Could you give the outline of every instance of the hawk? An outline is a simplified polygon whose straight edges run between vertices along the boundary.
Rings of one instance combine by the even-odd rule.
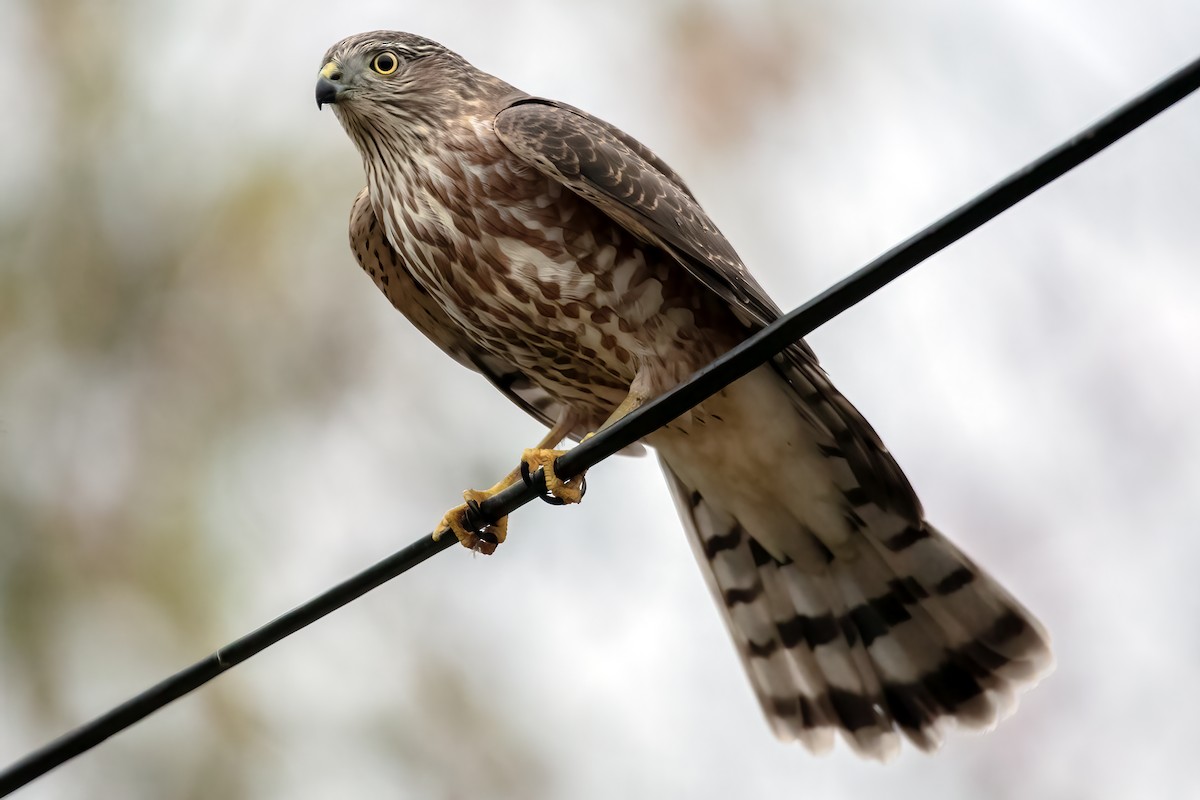
[[[350,241],[357,260],[395,307],[450,357],[481,374],[551,431],[522,458],[529,467],[545,466],[548,488],[566,502],[579,501],[580,477],[566,483],[553,475],[554,447],[600,428],[677,384],[781,315],[677,173],[635,138],[575,107],[524,93],[433,41],[403,32],[379,31],[348,37],[325,53],[316,88],[317,105],[329,104],[363,158],[367,184],[351,207]],[[809,346],[801,342],[645,439],[657,452],[685,527],[771,728],[780,738],[828,752],[838,734],[861,755],[884,760],[899,751],[901,734],[922,750],[936,749],[948,727],[988,728],[1014,706],[1016,693],[1050,670],[1047,632],[1028,611],[927,521],[911,485],[870,425],[830,382]],[[519,479],[516,470],[487,492],[473,492],[441,522],[466,545],[490,552],[507,532],[502,520],[486,539],[469,529],[467,507]]]

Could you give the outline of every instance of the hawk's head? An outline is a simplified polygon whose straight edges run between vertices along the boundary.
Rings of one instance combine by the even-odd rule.
[[[331,47],[325,55],[316,88],[316,99],[319,107],[330,103],[345,128],[355,140],[376,139],[381,135],[407,140],[428,135],[450,118],[460,115],[463,105],[477,98],[490,76],[477,70],[462,58],[437,42],[412,34],[393,31],[376,31],[348,37]]]

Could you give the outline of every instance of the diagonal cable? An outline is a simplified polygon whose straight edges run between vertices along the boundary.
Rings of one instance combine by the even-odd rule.
[[[731,350],[681,384],[570,450],[556,462],[556,473],[565,478],[573,477],[649,434],[760,365],[781,350],[1093,156],[1200,87],[1200,63],[1197,59],[1053,150],[1013,174]],[[0,773],[0,797],[5,796],[215,678],[219,674],[457,543],[449,534],[436,541],[426,536],[125,702],[24,757]],[[543,472],[536,471],[529,485],[515,484],[480,504],[480,522],[493,522],[540,496],[545,490]]]

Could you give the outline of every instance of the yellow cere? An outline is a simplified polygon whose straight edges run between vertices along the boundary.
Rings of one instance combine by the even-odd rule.
[[[339,66],[336,61],[330,61],[321,69],[320,74],[323,77],[330,80],[332,75],[339,71]]]

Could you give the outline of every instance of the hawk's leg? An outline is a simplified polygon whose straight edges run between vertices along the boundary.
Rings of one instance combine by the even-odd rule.
[[[489,489],[480,491],[469,489],[463,492],[465,503],[448,511],[436,527],[433,537],[436,541],[447,531],[453,533],[464,546],[489,555],[495,551],[497,545],[505,541],[507,532],[507,516],[481,529],[473,529],[472,525],[478,520],[478,505],[522,479],[520,465]],[[562,442],[575,425],[575,416],[565,412],[543,439],[533,448],[526,450],[524,454],[560,453],[551,449]],[[552,473],[552,465],[546,472],[548,487]],[[535,466],[542,466],[539,461]]]

